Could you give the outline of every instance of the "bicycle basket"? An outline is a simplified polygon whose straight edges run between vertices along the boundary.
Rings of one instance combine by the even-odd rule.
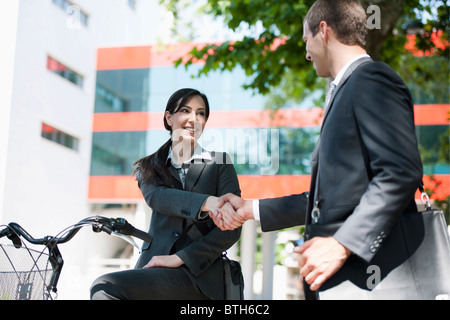
[[[0,244],[0,300],[47,300],[52,298],[47,287],[53,274],[53,270],[49,261],[49,254],[24,247],[18,249],[11,245]]]

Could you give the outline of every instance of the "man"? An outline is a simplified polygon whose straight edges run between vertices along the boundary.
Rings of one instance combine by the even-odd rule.
[[[304,280],[312,291],[317,290],[340,269],[352,254],[369,264],[405,209],[417,210],[414,199],[415,193],[422,179],[422,166],[414,130],[413,102],[409,90],[397,74],[385,64],[372,61],[364,49],[367,32],[365,11],[357,1],[345,0],[318,0],[311,8],[305,18],[303,39],[306,43],[306,58],[313,63],[318,76],[326,78],[333,77],[331,97],[327,103],[319,141],[311,157],[312,169],[310,192],[280,198],[251,201],[228,195],[221,198],[221,203],[230,202],[237,212],[220,211],[209,214],[222,231],[236,228],[249,219],[259,220],[263,231],[270,231],[300,225],[327,225],[338,222],[344,222],[332,237],[314,237],[295,249],[300,254],[299,263]]]

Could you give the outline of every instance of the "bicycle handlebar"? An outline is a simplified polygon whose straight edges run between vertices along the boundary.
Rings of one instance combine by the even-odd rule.
[[[20,235],[32,244],[50,246],[67,242],[72,239],[81,228],[87,225],[91,225],[94,232],[99,232],[103,231],[109,234],[113,233],[117,233],[128,236],[133,236],[147,242],[151,242],[152,238],[149,234],[136,228],[122,218],[109,218],[98,216],[85,218],[76,224],[62,237],[55,237],[47,236],[43,238],[34,238],[18,224],[13,222],[8,224],[6,228],[0,231],[0,238],[7,236],[17,248],[21,246],[21,241],[19,237]]]

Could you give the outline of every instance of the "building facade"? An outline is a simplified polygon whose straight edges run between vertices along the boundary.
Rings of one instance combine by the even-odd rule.
[[[2,104],[0,111],[1,124],[0,141],[0,225],[14,221],[20,224],[35,237],[54,235],[90,214],[88,203],[88,181],[91,160],[92,122],[95,102],[96,82],[97,48],[107,46],[119,46],[129,43],[138,44],[155,42],[160,31],[161,11],[156,1],[116,0],[10,0],[2,8],[2,39],[6,40],[2,49],[6,54],[1,64],[3,72],[0,76]],[[88,268],[87,258],[90,239],[79,235],[61,249],[66,262],[60,284],[65,283],[65,276],[72,268],[76,271]]]

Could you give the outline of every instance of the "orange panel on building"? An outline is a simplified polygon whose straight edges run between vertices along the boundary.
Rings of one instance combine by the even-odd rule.
[[[300,193],[309,190],[310,179],[310,175],[299,175],[297,176],[287,175],[259,176],[241,175],[238,177],[242,193],[242,197],[249,199],[266,198],[276,197],[290,195],[296,193]],[[133,201],[142,199],[142,195],[133,176],[91,176],[89,183],[89,199],[92,201],[105,201],[109,202],[113,201]]]
[[[238,176],[243,198],[250,199],[254,199],[280,197],[301,193],[309,190],[310,182],[310,175],[281,175],[263,176],[241,175]],[[121,201],[133,201],[142,200],[142,195],[137,185],[135,178],[131,176],[91,176],[89,186],[89,199],[92,201],[104,201],[108,202]],[[427,189],[435,189],[435,193],[431,195],[431,199],[444,200],[450,193],[450,175],[434,175],[434,182],[428,177],[424,175],[424,184]],[[416,192],[416,199],[420,199],[420,193]]]
[[[310,109],[281,109],[272,115],[270,111],[250,110],[216,111],[212,112],[207,124],[207,128],[268,128],[277,126],[294,128],[309,127],[316,127],[321,125],[323,114],[323,108],[312,108]],[[93,126],[93,132],[112,131],[135,131],[158,130],[164,130],[162,112],[125,112],[121,113],[94,113]],[[416,125],[449,125],[450,104],[443,104],[439,105],[415,105],[415,119]]]
[[[125,47],[103,48],[98,49],[97,64],[97,70],[105,70],[126,69],[151,68],[151,46],[140,46],[138,47]]]
[[[142,112],[120,112],[118,113],[98,113],[94,114],[93,121],[93,132],[121,131],[146,131],[150,128],[152,124],[150,119],[153,118],[150,113]],[[160,117],[160,122],[162,122]]]
[[[142,200],[142,194],[137,184],[135,177],[131,176],[91,176],[89,179],[89,193],[88,197],[91,201],[93,200],[101,202],[130,201]]]
[[[279,197],[301,193],[309,190],[311,177],[308,175],[279,175],[263,176],[241,175],[237,178],[239,178],[240,187],[242,192],[242,197],[248,199],[255,199]]]

